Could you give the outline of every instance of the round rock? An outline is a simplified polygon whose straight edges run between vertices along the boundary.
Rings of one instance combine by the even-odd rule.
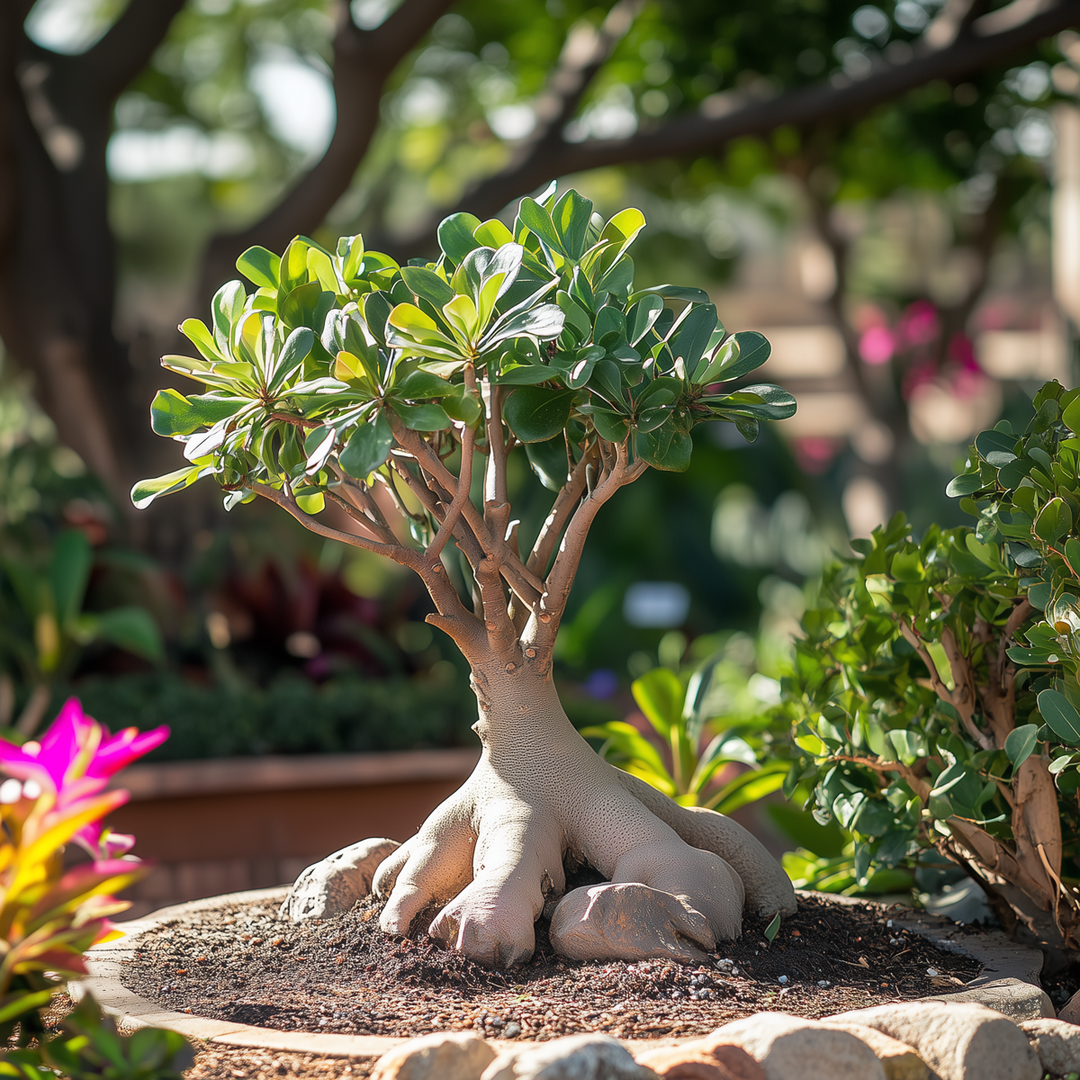
[[[476,1080],[496,1056],[496,1051],[485,1040],[469,1033],[447,1032],[427,1035],[408,1041],[391,1050],[377,1061],[370,1080]]]
[[[657,1080],[657,1075],[652,1069],[638,1063],[618,1041],[608,1036],[593,1034],[586,1034],[554,1040],[543,1044],[511,1050],[499,1055],[483,1072],[481,1080]]]
[[[1043,1069],[1050,1073],[1064,1075],[1080,1071],[1080,1026],[1060,1020],[1045,1018],[1021,1022],[1020,1026],[1031,1042],[1039,1057]]]
[[[351,909],[357,901],[370,893],[373,876],[378,865],[400,845],[397,841],[385,838],[370,838],[353,844],[308,867],[300,874],[280,908],[280,915],[295,922],[341,914]]]

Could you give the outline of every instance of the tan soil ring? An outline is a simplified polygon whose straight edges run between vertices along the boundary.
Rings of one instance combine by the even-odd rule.
[[[287,885],[273,888],[234,893],[161,909],[148,917],[123,924],[125,937],[93,947],[88,954],[88,977],[71,987],[73,996],[80,997],[80,989],[90,991],[106,1011],[124,1021],[127,1027],[165,1027],[190,1038],[216,1045],[304,1053],[372,1061],[404,1042],[405,1038],[284,1031],[199,1017],[167,1010],[125,988],[120,981],[122,965],[133,958],[138,938],[164,921],[243,902],[281,902],[288,891]],[[961,992],[938,995],[929,1000],[982,1002],[1018,1020],[1055,1015],[1049,999],[1037,983],[1042,957],[1037,951],[1017,946],[1001,934],[963,935],[952,922],[917,911],[891,915],[895,924],[931,939],[942,947],[971,956],[983,965],[983,973]],[[650,1040],[622,1040],[636,1052],[688,1040],[670,1037]],[[497,1048],[523,1045],[527,1040],[488,1040]],[[859,901],[832,896],[830,900],[855,903]]]

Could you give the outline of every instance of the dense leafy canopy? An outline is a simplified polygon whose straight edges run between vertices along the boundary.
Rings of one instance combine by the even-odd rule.
[[[159,392],[151,408],[154,431],[182,442],[190,466],[135,486],[133,497],[139,507],[212,474],[229,490],[226,506],[254,497],[254,482],[285,491],[311,513],[346,476],[368,484],[391,482],[388,462],[405,430],[419,433],[446,457],[467,428],[480,430],[495,387],[503,388],[506,437],[526,446],[531,467],[545,485],[558,491],[587,448],[598,441],[626,445],[633,456],[659,469],[682,470],[689,464],[692,426],[701,420],[730,419],[751,440],[760,421],[790,417],[796,406],[789,394],[767,385],[721,385],[746,375],[769,356],[766,340],[754,332],[727,335],[704,291],[671,285],[635,291],[629,247],[646,222],[638,210],[623,210],[605,223],[575,190],[558,195],[553,187],[539,200],[523,199],[512,230],[499,221],[453,215],[440,226],[441,258],[400,266],[386,255],[365,249],[361,236],[343,238],[332,252],[301,236],[279,257],[259,247],[243,253],[237,265],[256,288],[249,294],[239,281],[224,285],[214,297],[211,327],[191,318],[181,326],[201,356],[166,356],[163,365],[205,383],[206,393],[185,396],[171,389]],[[413,516],[414,536],[423,543],[432,525]]]

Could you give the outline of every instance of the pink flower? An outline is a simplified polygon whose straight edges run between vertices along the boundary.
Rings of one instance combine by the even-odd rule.
[[[166,725],[141,733],[133,726],[111,737],[105,727],[84,714],[78,700],[72,697],[64,704],[57,718],[39,742],[27,742],[21,748],[0,738],[0,769],[19,779],[34,779],[45,789],[55,792],[62,803],[104,788],[109,777],[165,741],[170,732]]]
[[[43,792],[53,796],[57,810],[65,810],[103,790],[111,776],[133,761],[161,744],[170,734],[165,725],[142,733],[132,726],[111,737],[103,725],[85,715],[78,700],[73,697],[65,703],[56,719],[39,742],[30,741],[19,747],[0,738],[0,770],[17,779],[35,782]],[[92,856],[110,858],[126,853],[134,845],[134,838],[112,832],[98,821],[86,825],[73,836]]]
[[[883,326],[872,326],[863,333],[859,342],[859,350],[861,358],[867,363],[873,365],[880,365],[888,362],[893,356],[896,346],[896,340],[893,331]]]
[[[929,301],[921,299],[910,304],[901,317],[897,335],[909,347],[930,345],[937,337],[940,331],[940,326],[937,311]]]

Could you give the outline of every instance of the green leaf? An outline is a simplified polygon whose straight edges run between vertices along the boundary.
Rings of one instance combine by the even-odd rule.
[[[669,421],[653,431],[638,433],[635,438],[635,446],[638,456],[651,466],[664,471],[685,471],[690,464],[693,447],[691,436],[680,430],[673,422]]]
[[[215,361],[225,359],[218,347],[211,332],[200,319],[189,318],[180,324],[180,330],[196,347],[206,360]]]
[[[357,479],[364,479],[383,464],[388,458],[393,442],[391,426],[385,412],[380,411],[372,420],[356,429],[339,455],[339,462],[343,470]]]
[[[1070,745],[1080,745],[1080,715],[1064,695],[1054,689],[1047,689],[1040,692],[1037,698],[1039,711],[1046,723],[1062,741]]]
[[[441,249],[454,264],[460,264],[470,252],[481,246],[481,242],[475,238],[475,232],[481,225],[480,219],[466,212],[459,212],[445,218],[438,227],[438,240]],[[403,276],[407,267],[402,267]]]
[[[504,405],[504,419],[517,438],[526,443],[545,442],[564,430],[569,419],[575,394],[570,390],[558,391],[532,386],[521,386],[509,394]]]
[[[603,438],[611,442],[620,443],[626,438],[629,431],[630,423],[629,418],[615,411],[594,407],[589,414],[591,420],[598,434]]]
[[[1052,598],[1053,594],[1052,584],[1045,582],[1040,582],[1030,587],[1028,591],[1028,598],[1033,607],[1039,610],[1044,611]]]
[[[988,455],[992,453],[1007,454],[1010,461],[1016,457],[1015,451],[1016,437],[1012,435],[994,430],[988,430],[980,433],[976,438],[975,442],[976,450],[984,459],[988,459]],[[1008,463],[1002,460],[1001,464]]]
[[[394,387],[395,392],[401,397],[408,400],[419,400],[438,399],[454,393],[454,386],[446,380],[428,372],[416,371],[406,377],[403,382]]]
[[[137,606],[126,606],[111,609],[94,617],[100,637],[144,659],[156,662],[164,659],[164,646],[158,626],[147,610]]]
[[[242,253],[236,261],[236,269],[257,286],[278,289],[281,258],[264,247],[254,245]]]
[[[716,306],[709,303],[691,308],[679,324],[677,329],[668,341],[674,357],[683,359],[687,375],[691,376],[696,369],[717,324]]]
[[[664,307],[663,301],[659,296],[650,295],[644,297],[630,308],[627,314],[627,339],[630,345],[635,345],[652,329]]]
[[[90,574],[92,555],[88,539],[81,530],[69,529],[61,533],[55,544],[49,568],[49,579],[55,601],[57,618],[62,625],[71,621],[81,609]]]
[[[1004,489],[1011,490],[1017,488],[1034,466],[1034,462],[1029,458],[1019,458],[1001,467],[998,472],[998,482]]]
[[[565,486],[568,476],[568,460],[565,440],[557,437],[547,441],[530,443],[525,444],[526,454],[532,469],[543,485],[550,490],[558,492]]]
[[[192,484],[203,475],[213,471],[212,468],[193,465],[156,478],[138,481],[131,490],[132,503],[139,509],[144,509],[159,497],[184,489]]]
[[[566,191],[551,210],[551,220],[561,240],[561,249],[576,261],[584,254],[587,246],[587,235],[593,207],[593,203],[571,188]]]
[[[946,495],[954,498],[972,494],[980,490],[985,486],[979,473],[966,473],[955,477],[947,484]]]
[[[406,405],[395,402],[392,409],[402,420],[405,426],[413,430],[426,432],[443,430],[451,426],[450,418],[442,407],[433,403],[427,403],[416,405]]]
[[[1080,397],[1076,397],[1066,406],[1062,414],[1062,419],[1069,429],[1075,433],[1080,434]]]
[[[1070,530],[1072,526],[1072,513],[1068,506],[1062,498],[1056,497],[1049,500],[1043,507],[1035,521],[1033,529],[1035,535],[1048,544],[1053,544]]]
[[[1014,768],[1018,766],[1030,756],[1036,745],[1037,740],[1038,724],[1027,724],[1016,728],[1008,735],[1004,748],[1007,756]]]
[[[781,916],[778,911],[764,931],[764,935],[768,942],[772,942],[775,938],[781,926]]]
[[[552,221],[551,214],[531,198],[527,197],[521,200],[518,211],[518,218],[529,230],[548,247],[563,255],[569,254],[563,247],[562,240]]]
[[[646,296],[654,295],[666,299],[677,300],[697,304],[710,304],[710,297],[705,291],[697,288],[664,284],[638,291],[629,297],[629,302],[632,303]]]
[[[685,691],[678,677],[669,668],[659,667],[651,670],[632,683],[631,689],[635,700],[650,723],[663,738],[668,739],[672,727],[681,721]]]
[[[236,397],[221,397],[213,395],[195,396],[187,398],[174,389],[168,388],[157,393],[151,405],[151,425],[155,433],[167,437],[190,434],[202,427],[211,426],[218,421],[234,414],[246,403],[244,399]]]
[[[400,273],[414,296],[424,299],[440,310],[456,296],[452,286],[433,271],[425,267],[403,266]]]

